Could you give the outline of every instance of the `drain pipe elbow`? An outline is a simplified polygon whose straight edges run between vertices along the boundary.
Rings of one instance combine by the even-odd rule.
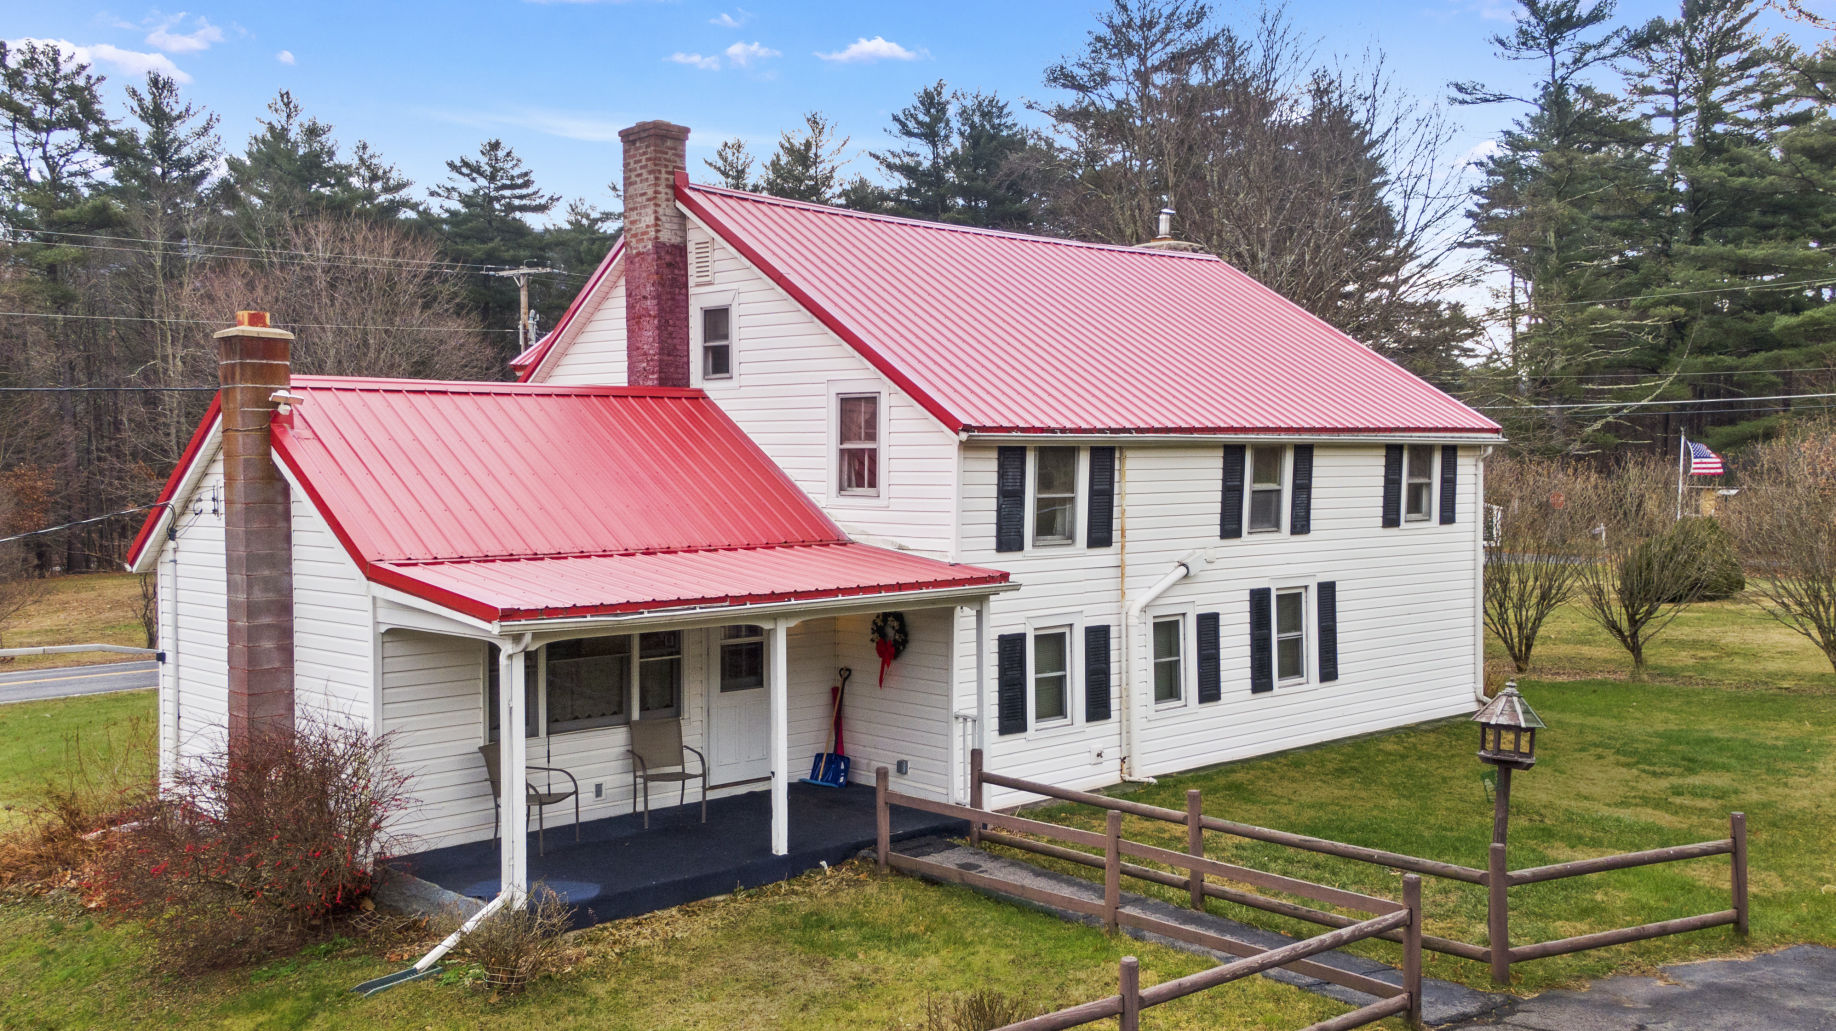
[[[1203,569],[1210,563],[1210,552],[1197,550],[1179,560],[1158,580],[1145,591],[1129,599],[1123,611],[1123,667],[1121,704],[1122,726],[1122,749],[1121,780],[1126,783],[1156,784],[1155,778],[1134,774],[1136,743],[1135,700],[1137,693],[1136,675],[1139,623],[1145,609],[1177,583]]]

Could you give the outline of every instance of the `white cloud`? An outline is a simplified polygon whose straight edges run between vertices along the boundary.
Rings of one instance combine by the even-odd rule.
[[[148,21],[154,26],[145,41],[159,50],[176,53],[187,53],[205,50],[224,39],[222,30],[200,15],[195,18],[195,28],[189,33],[177,31],[187,17],[185,11],[168,17]]]
[[[744,68],[748,67],[755,61],[781,56],[781,52],[764,46],[756,41],[751,43],[737,42],[728,47],[724,52],[730,64],[735,67]]]
[[[722,12],[709,20],[711,24],[724,28],[733,29],[741,27],[752,19],[752,13],[744,9],[735,7],[735,13]]]
[[[720,60],[717,56],[694,53],[676,52],[667,57],[669,61],[706,70],[717,70],[720,66]]]
[[[9,46],[20,46],[28,44],[54,44],[66,57],[82,63],[107,65],[119,71],[136,76],[143,76],[147,73],[157,71],[180,83],[189,83],[192,77],[176,66],[165,54],[140,52],[122,49],[109,44],[78,45],[62,39],[41,39],[26,37],[7,41]]]
[[[279,51],[274,55],[276,60],[281,64],[292,66],[296,64],[296,56],[289,50],[284,49]]]
[[[449,123],[488,129],[504,126],[533,130],[542,134],[600,144],[617,141],[619,130],[630,124],[630,120],[618,120],[581,112],[539,107],[521,107],[484,112],[473,110],[435,110],[427,112],[430,116]]]
[[[1457,161],[1457,167],[1465,167],[1475,163],[1484,161],[1504,151],[1503,145],[1499,140],[1489,139],[1480,142],[1467,150]]]
[[[881,36],[877,36],[870,39],[863,37],[841,50],[829,53],[818,52],[814,55],[823,60],[842,63],[864,63],[882,60],[915,60],[929,55],[924,49],[910,50]]]

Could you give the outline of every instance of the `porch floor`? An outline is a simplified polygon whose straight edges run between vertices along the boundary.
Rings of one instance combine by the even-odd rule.
[[[644,829],[640,813],[582,822],[578,844],[571,825],[554,821],[562,807],[549,810],[547,854],[538,855],[535,830],[529,840],[530,883],[546,883],[574,907],[577,926],[631,916],[786,879],[826,863],[836,865],[875,843],[874,789],[854,784],[838,789],[793,782],[789,787],[789,855],[773,856],[770,850],[770,795],[766,790],[709,800],[707,823],[699,822],[699,804],[671,806],[651,809],[651,828]],[[500,889],[497,842],[486,840],[406,855],[396,861],[406,872],[458,894],[481,899],[493,898]],[[966,823],[896,806],[892,810],[892,839],[967,833]]]

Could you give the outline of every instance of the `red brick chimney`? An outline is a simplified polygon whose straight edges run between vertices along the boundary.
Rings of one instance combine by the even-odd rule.
[[[623,145],[627,382],[634,386],[688,386],[690,381],[686,217],[677,207],[674,193],[676,172],[685,169],[688,128],[663,121],[645,121],[619,132]]]
[[[255,735],[270,732],[291,735],[294,724],[294,641],[289,488],[272,456],[270,422],[277,405],[270,396],[289,387],[291,333],[270,327],[267,312],[238,311],[235,326],[214,334],[219,343],[223,456],[225,473],[228,640],[228,746],[233,760]]]

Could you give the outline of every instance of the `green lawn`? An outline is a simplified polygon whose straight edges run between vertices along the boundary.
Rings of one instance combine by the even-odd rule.
[[[139,617],[141,601],[139,577],[128,573],[94,573],[58,577],[34,582],[32,601],[0,626],[0,645],[15,647],[97,643],[139,647],[146,645],[145,632]],[[125,661],[132,657],[108,652],[87,653],[0,659],[0,671]]]
[[[45,781],[53,778],[66,785],[72,777],[90,782],[151,777],[156,759],[154,738],[154,691],[136,691],[49,701],[0,705],[0,834],[20,825],[33,803],[42,798]]]

